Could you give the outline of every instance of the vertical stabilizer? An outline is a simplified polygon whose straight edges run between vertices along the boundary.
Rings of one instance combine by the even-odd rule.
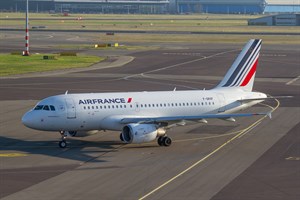
[[[261,47],[262,41],[261,39],[251,39],[245,46],[239,55],[234,62],[229,70],[226,74],[224,78],[217,87],[217,88],[232,87],[237,87],[242,89],[246,91],[252,91],[255,75],[258,63],[258,60]]]

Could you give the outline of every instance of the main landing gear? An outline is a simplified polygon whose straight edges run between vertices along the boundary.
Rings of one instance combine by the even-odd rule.
[[[166,146],[166,147],[171,145],[172,143],[172,142],[171,138],[170,138],[166,136],[159,136],[157,141],[160,146]]]

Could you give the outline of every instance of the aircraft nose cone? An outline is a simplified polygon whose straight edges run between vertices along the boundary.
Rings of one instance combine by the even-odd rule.
[[[32,128],[33,123],[32,118],[30,115],[31,114],[27,112],[27,113],[24,114],[22,118],[22,123],[26,126],[30,128]]]

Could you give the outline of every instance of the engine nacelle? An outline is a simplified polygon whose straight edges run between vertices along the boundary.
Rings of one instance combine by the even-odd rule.
[[[157,127],[155,125],[151,124],[127,124],[123,129],[121,133],[121,137],[124,142],[129,143],[143,143],[150,142],[156,139],[157,136],[160,136],[165,134],[165,130],[163,129],[157,129]]]

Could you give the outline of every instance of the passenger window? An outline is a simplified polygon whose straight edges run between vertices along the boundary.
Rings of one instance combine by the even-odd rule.
[[[55,107],[52,105],[50,105],[50,107],[51,111],[55,111]]]
[[[43,110],[45,110],[49,111],[50,110],[48,105],[45,105],[43,108]]]
[[[86,109],[85,105],[83,108]]]
[[[44,105],[38,105],[33,109],[36,110],[42,110],[43,106]]]

